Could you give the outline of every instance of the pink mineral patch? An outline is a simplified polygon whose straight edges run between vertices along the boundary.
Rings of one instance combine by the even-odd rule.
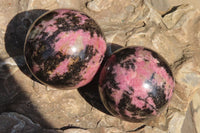
[[[68,68],[70,60],[68,59],[63,60],[65,61],[60,62],[60,64],[56,67],[55,71],[54,69],[53,72],[49,75],[51,76],[49,76],[51,80],[53,77],[62,75],[67,72],[68,72]]]
[[[94,34],[94,37],[91,37],[89,32],[84,32],[83,30],[79,30],[75,32],[73,31],[65,32],[61,32],[56,38],[56,40],[59,40],[54,44],[55,46],[55,51],[60,51],[64,54],[71,54],[69,53],[71,49],[74,45],[77,49],[77,51],[79,51],[85,49],[87,45],[93,45],[95,49],[99,49],[97,50],[102,54],[104,53],[106,48],[105,45],[106,45],[104,39],[102,37],[98,37],[97,34]]]
[[[67,22],[69,19],[67,19],[65,13],[74,14],[78,17],[82,19],[79,20],[81,20],[79,24],[81,25],[85,23],[85,21],[89,19],[90,18],[85,15],[82,15],[81,12],[73,10],[63,9],[59,9],[55,11],[59,14],[55,16],[55,19],[60,18],[65,18]]]
[[[50,26],[48,25],[45,30],[44,32],[48,33],[49,35],[47,36],[51,36],[54,32],[58,30],[57,26],[54,25]]]
[[[78,36],[80,36],[79,34],[73,31],[69,31],[71,32],[66,33],[68,32],[62,32],[59,34],[58,35],[56,38],[56,40],[59,40],[54,44],[55,48],[55,51],[58,52],[60,51],[61,52],[65,55],[68,54],[69,51],[72,46],[74,46],[76,40]],[[78,44],[81,45],[83,44]]]
[[[34,64],[32,69],[33,73],[35,73],[39,71],[41,69],[39,65],[35,64]]]

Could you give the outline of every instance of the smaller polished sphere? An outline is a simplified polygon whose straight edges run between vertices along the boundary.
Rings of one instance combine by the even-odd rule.
[[[24,51],[25,57],[26,62],[32,73],[38,80],[45,84],[60,88],[67,89],[72,89],[80,87],[85,85],[91,81],[98,69],[104,57],[106,49],[106,43],[103,35],[100,28],[94,20],[85,14],[79,11],[66,9],[55,9],[57,10],[50,11],[46,13],[40,17],[34,22],[29,31],[26,38]]]
[[[149,49],[142,47],[137,47],[131,46],[119,50],[112,54],[108,59],[102,69],[100,74],[99,83],[99,90],[102,102],[110,113],[115,116],[119,118],[127,121],[136,122],[141,122],[156,116],[165,108],[172,96],[175,84],[172,73],[166,61],[159,55],[155,52]]]

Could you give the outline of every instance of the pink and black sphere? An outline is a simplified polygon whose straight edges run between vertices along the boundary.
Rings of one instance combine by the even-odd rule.
[[[106,49],[106,42],[100,28],[92,18],[81,12],[75,10],[63,9],[55,9],[57,10],[50,11],[38,18],[32,25],[29,30],[25,41],[24,54],[27,65],[36,79],[45,84],[66,89],[72,89],[84,86],[91,81],[98,70],[103,60]],[[142,47],[131,47],[123,48],[113,53],[107,60],[101,71],[99,81],[99,91],[102,102],[110,113],[121,119],[134,122],[140,122],[157,115],[165,108],[172,96],[175,84],[172,73],[166,61],[162,57],[152,50]]]
[[[99,81],[99,90],[101,99],[103,103],[109,112],[113,115],[121,119],[133,122],[141,122],[148,119],[158,115],[166,106],[172,96],[175,84],[173,76],[171,71],[165,60],[159,55],[155,52],[149,49],[142,47],[137,47],[131,46],[119,50],[113,53],[107,60],[101,71]]]
[[[95,22],[92,18],[81,12],[75,10],[61,9],[55,9],[57,10],[50,11],[46,13],[37,19],[33,24],[28,32],[25,43],[24,53],[26,62],[33,75],[40,81],[45,84],[57,87],[61,87],[65,89],[71,89],[80,87],[85,85],[91,81],[98,69],[104,57],[104,54],[106,50],[106,43],[103,35],[99,26]]]

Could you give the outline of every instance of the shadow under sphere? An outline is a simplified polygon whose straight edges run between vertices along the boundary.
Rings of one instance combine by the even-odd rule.
[[[21,71],[32,79],[38,82],[32,75],[28,69],[28,68],[25,62],[24,55],[24,45],[26,36],[28,31],[30,27],[37,18],[49,10],[35,9],[33,10],[26,11],[16,14],[18,15],[14,16],[12,20],[8,24],[5,36],[5,46],[6,50],[10,57],[14,57],[13,58],[20,69]]]
[[[90,83],[85,86],[78,88],[78,90],[81,96],[92,106],[96,108],[102,112],[107,114],[110,115],[111,115],[106,109],[103,104],[100,97],[98,85],[99,85],[99,77],[102,69],[106,61],[110,56],[112,53],[121,48],[123,47],[117,44],[111,43],[107,43],[107,48],[104,59],[98,71],[93,79]]]
[[[12,57],[15,61],[19,68],[23,73],[31,78],[36,81],[31,74],[25,62],[23,52],[26,35],[32,23],[40,16],[46,12],[47,12],[47,10],[37,9],[33,10],[26,11],[19,13],[15,16],[13,18],[8,24],[5,36],[5,46],[6,50],[10,57]],[[4,109],[4,111],[9,112],[17,112],[23,114],[28,117],[32,119],[33,121],[38,123],[42,126],[46,128],[53,128],[50,123],[45,120],[32,102],[27,94],[23,92],[23,90],[15,81],[13,78],[13,82],[9,83],[12,84],[9,86],[18,86],[18,88],[19,94],[18,94],[13,102],[9,104],[6,104],[6,109]],[[21,105],[24,104],[23,106]]]

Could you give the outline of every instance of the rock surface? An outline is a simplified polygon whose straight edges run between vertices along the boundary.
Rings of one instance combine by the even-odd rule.
[[[33,126],[38,130],[51,129],[55,132],[76,132],[111,133],[113,132],[122,133],[134,131],[144,133],[152,133],[154,132],[165,133],[169,132],[174,133],[185,133],[189,131],[192,133],[196,133],[200,132],[199,122],[200,118],[200,66],[199,62],[200,56],[200,9],[198,0],[186,0],[182,1],[176,0],[165,0],[161,1],[149,0],[145,1],[141,0],[117,0],[117,2],[113,0],[65,0],[7,0],[1,2],[0,9],[0,103],[0,112],[15,112],[22,114],[16,117],[3,113],[1,114],[0,119],[4,119],[2,124],[4,124],[3,128],[0,128],[0,132],[8,131],[14,128],[6,128],[11,124],[7,118],[14,119],[13,125],[18,125],[22,127],[19,122],[24,123],[28,120],[27,127]],[[28,28],[38,16],[47,11],[56,8],[73,8],[83,11],[93,18],[100,26],[105,36],[108,43],[114,43],[123,46],[132,46],[130,45],[144,46],[152,49],[162,55],[168,62],[173,71],[176,82],[175,92],[168,108],[158,117],[144,123],[131,123],[123,121],[111,116],[105,109],[100,100],[98,92],[97,75],[94,81],[84,87],[74,90],[65,91],[43,85],[33,78],[25,65],[23,57],[23,49],[24,41]],[[24,119],[21,115],[24,115],[29,118]],[[111,46],[107,49],[112,51]],[[3,118],[6,117],[7,121]]]
[[[39,124],[34,123],[28,118],[24,116],[17,113],[11,112],[7,113],[2,113],[0,116],[0,129],[1,133],[33,133],[37,132],[48,133],[58,133],[57,131],[53,130],[46,130],[41,128]]]

